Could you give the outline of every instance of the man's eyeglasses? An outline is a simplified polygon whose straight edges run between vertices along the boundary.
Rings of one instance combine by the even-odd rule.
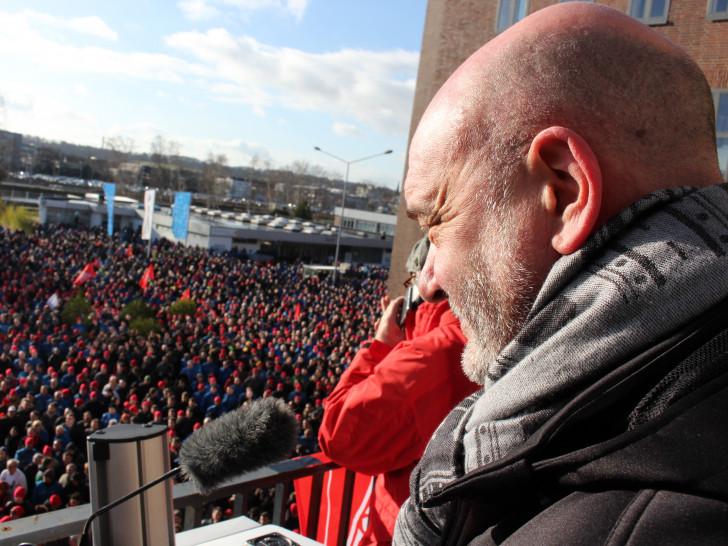
[[[416,285],[418,281],[418,277],[417,273],[413,272],[410,272],[410,277],[403,283],[405,288],[408,288],[413,285]]]

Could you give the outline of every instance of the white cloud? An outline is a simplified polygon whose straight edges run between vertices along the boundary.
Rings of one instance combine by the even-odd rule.
[[[5,95],[6,105],[7,106],[16,110],[28,110],[32,108],[32,99],[29,94],[21,90],[15,90],[7,91],[3,90],[3,95]]]
[[[264,89],[249,85],[243,85],[235,83],[223,83],[209,84],[209,89],[214,93],[219,100],[230,103],[244,104],[249,105],[256,109],[261,110],[273,104],[273,97]]]
[[[286,5],[287,9],[295,16],[297,20],[301,19],[307,7],[308,1],[306,0],[287,0]]]
[[[378,52],[359,50],[342,50],[334,53],[314,54],[288,48],[275,48],[264,45],[249,37],[234,37],[226,29],[217,28],[205,32],[182,32],[166,37],[166,45],[197,58],[216,78],[206,83],[223,100],[252,103],[260,107],[266,103],[295,109],[325,112],[333,116],[346,115],[382,133],[403,136],[408,133],[419,53],[400,50]],[[247,89],[256,88],[260,100],[251,100],[247,94]],[[235,93],[230,83],[240,86],[240,94]],[[228,93],[218,93],[224,87]]]
[[[186,0],[178,3],[177,6],[183,13],[185,17],[192,21],[212,19],[219,14],[219,11],[213,7],[205,0]]]
[[[350,124],[346,124],[338,122],[333,124],[333,129],[334,133],[340,136],[363,136],[367,133],[362,132],[356,125]]]
[[[126,53],[96,46],[80,47],[69,44],[63,36],[56,33],[46,32],[37,25],[38,21],[61,21],[57,18],[33,12],[25,11],[18,14],[0,13],[0,53],[7,53],[17,58],[27,60],[28,65],[46,67],[49,71],[100,74],[123,78],[146,79],[160,81],[182,82],[185,75],[205,75],[206,71],[203,67],[163,54],[134,52]]]
[[[73,33],[91,36],[116,43],[118,37],[117,33],[112,29],[98,16],[67,18],[61,18],[48,14],[26,9],[16,14],[4,13],[0,12],[0,21],[3,27],[14,29],[15,34],[23,29],[35,33],[37,28],[43,36],[50,36],[56,40],[64,40],[68,31]]]
[[[298,21],[303,17],[309,0],[182,0],[176,5],[189,20],[207,20],[217,17],[225,11],[235,11],[240,16],[245,17],[256,10],[270,10],[280,12],[284,15],[291,16]]]
[[[117,33],[110,28],[103,20],[96,16],[88,16],[90,17],[75,18],[68,20],[56,20],[61,23],[61,28],[67,24],[68,28],[80,33],[87,34],[111,41],[117,41],[118,37]]]
[[[52,94],[48,93],[46,89],[32,86],[14,86],[7,89],[7,129],[12,131],[27,132],[22,129],[28,127],[43,127],[43,133],[38,135],[51,140],[69,140],[71,136],[76,142],[85,143],[93,142],[98,128],[98,121],[92,114],[74,109]]]

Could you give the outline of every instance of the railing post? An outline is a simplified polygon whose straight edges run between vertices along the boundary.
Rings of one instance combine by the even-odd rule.
[[[339,530],[337,542],[338,546],[346,546],[348,536],[354,486],[355,477],[355,473],[347,468],[345,475],[344,486],[339,524]]]
[[[249,496],[250,492],[248,490],[244,490],[241,495],[242,499],[241,511],[241,515],[243,515],[247,516],[249,512],[250,508],[249,505]]]
[[[195,508],[190,505],[184,508],[184,530],[188,530],[196,528]]]
[[[284,507],[286,507],[289,488],[288,483],[277,483],[275,486],[274,509],[272,517],[272,523],[278,525],[283,525],[284,521]]]
[[[243,501],[244,495],[238,493],[233,496],[233,517],[237,517],[243,514]]]
[[[320,506],[322,494],[324,477],[325,473],[317,473],[312,475],[312,481],[310,499],[308,508],[309,512],[307,520],[306,536],[315,540],[317,536],[320,511]]]

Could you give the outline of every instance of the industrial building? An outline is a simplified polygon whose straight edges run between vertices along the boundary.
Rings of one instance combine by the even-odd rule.
[[[332,262],[338,237],[337,227],[266,215],[235,214],[193,207],[190,212],[187,239],[177,240],[173,235],[171,208],[155,207],[152,229],[154,238],[160,237],[186,245],[223,251],[235,250],[253,256],[263,255],[285,260],[301,260],[307,263],[326,264]],[[355,229],[347,229],[350,224],[344,216],[344,228],[340,238],[340,261],[344,263],[361,263],[389,267],[395,216],[369,213],[375,216],[376,231],[364,231],[359,223]],[[40,198],[39,203],[39,217],[41,222],[71,225],[75,224],[93,227],[106,226],[108,219],[107,206],[97,194],[87,194],[86,198]],[[143,204],[130,198],[116,197],[114,201],[113,225],[115,233],[127,227],[135,231],[142,228]],[[357,214],[361,218],[367,218],[366,214]],[[350,209],[345,209],[346,214],[351,213]],[[389,216],[385,223],[383,216]]]

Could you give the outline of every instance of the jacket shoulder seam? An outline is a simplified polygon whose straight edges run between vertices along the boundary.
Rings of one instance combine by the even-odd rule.
[[[633,498],[625,507],[617,519],[605,543],[611,545],[626,544],[634,529],[649,505],[656,496],[656,490],[642,490],[636,494]]]

